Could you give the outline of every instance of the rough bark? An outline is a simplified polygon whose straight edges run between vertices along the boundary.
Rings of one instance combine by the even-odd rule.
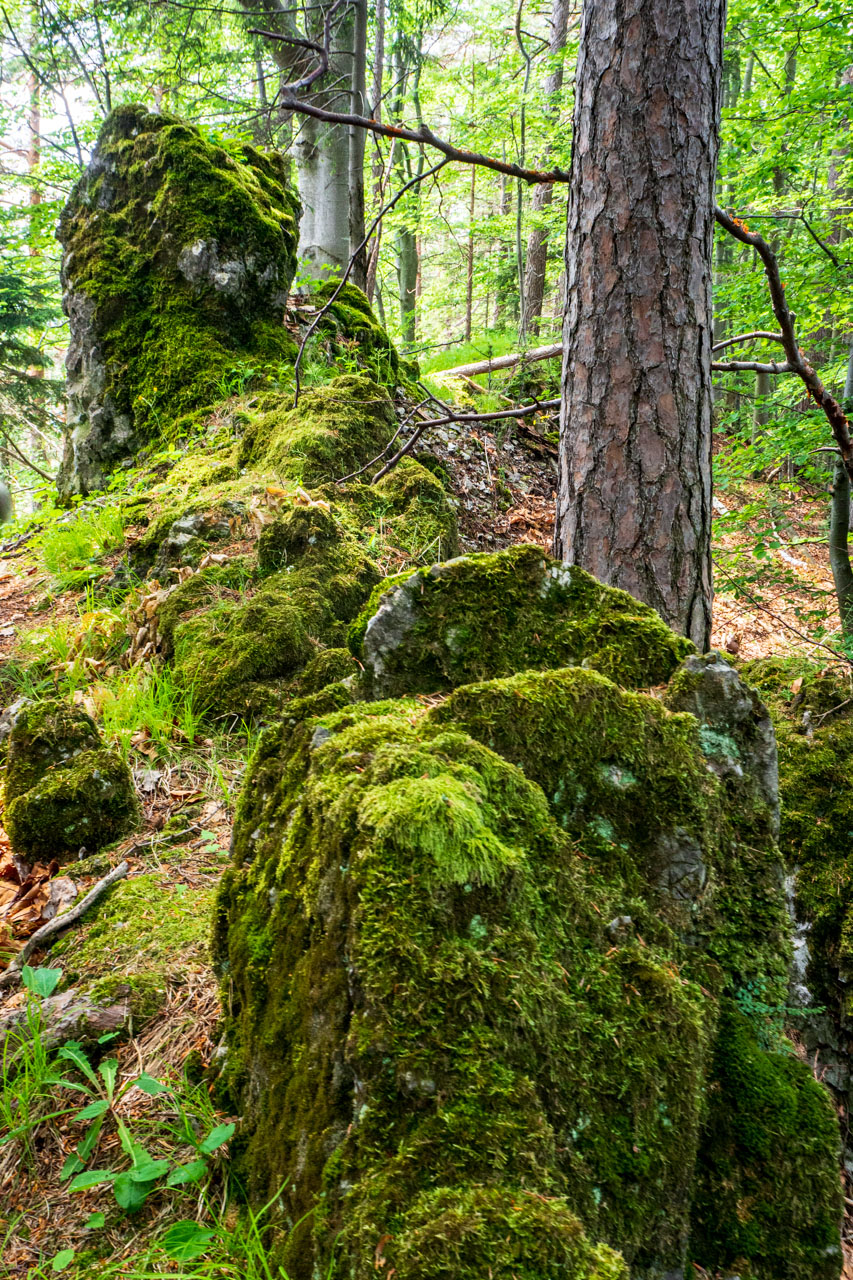
[[[548,253],[548,229],[540,225],[533,228],[528,239],[524,287],[524,309],[522,317],[522,336],[538,334],[544,296]],[[555,124],[562,90],[564,65],[562,56],[566,41],[569,17],[573,7],[572,0],[553,0],[549,45],[549,69],[543,85],[543,92],[549,117]],[[552,202],[553,188],[551,184],[538,184],[534,189],[532,200],[534,219]],[[549,146],[541,159],[541,167],[546,168],[550,166],[552,151]]]
[[[584,9],[577,74],[573,158],[568,217],[560,483],[555,541],[565,562],[576,563],[655,607],[672,627],[706,648],[710,627],[712,244],[725,0],[676,0],[664,6],[650,0],[600,0]]]

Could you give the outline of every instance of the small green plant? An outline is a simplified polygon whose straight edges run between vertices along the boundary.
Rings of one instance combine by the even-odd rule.
[[[2,1086],[0,1092],[0,1145],[15,1138],[22,1137],[25,1158],[28,1162],[32,1159],[31,1132],[44,1116],[46,1104],[52,1093],[54,1062],[44,1039],[41,1000],[52,994],[61,978],[62,970],[23,966],[22,981],[27,993],[23,1022],[7,1032],[2,1047]]]
[[[92,563],[122,544],[124,536],[124,521],[120,510],[115,505],[58,520],[47,527],[38,540],[44,566],[51,575],[58,591],[81,585],[103,571]]]
[[[90,1097],[91,1101],[77,1112],[74,1119],[91,1122],[81,1141],[65,1163],[60,1177],[72,1177],[68,1189],[71,1193],[107,1183],[111,1184],[116,1203],[129,1214],[138,1211],[153,1192],[163,1185],[171,1188],[199,1182],[208,1173],[208,1158],[231,1138],[235,1124],[217,1124],[202,1138],[198,1138],[178,1094],[163,1083],[145,1072],[117,1088],[118,1060],[114,1058],[105,1059],[94,1069],[79,1044],[71,1042],[59,1050],[58,1056],[73,1063],[85,1080],[75,1088]],[[169,1159],[155,1159],[143,1144],[136,1140],[125,1123],[114,1111],[117,1105],[133,1087],[151,1096],[168,1095],[181,1121],[179,1136],[181,1143],[195,1148],[195,1159],[177,1164]],[[115,1121],[122,1150],[130,1161],[130,1167],[122,1171],[84,1168],[97,1144],[104,1121],[111,1113]]]

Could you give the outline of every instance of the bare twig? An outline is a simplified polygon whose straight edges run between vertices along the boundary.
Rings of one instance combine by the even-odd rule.
[[[69,910],[56,916],[34,933],[0,976],[0,988],[16,985],[20,980],[20,972],[34,951],[42,947],[57,934],[62,932],[81,918],[92,904],[99,899],[108,888],[127,875],[129,868],[128,861],[123,861],[98,882],[93,887],[78,904]]]
[[[772,374],[781,374],[798,371],[788,362],[780,364],[776,362],[763,363],[755,361],[744,361],[735,360],[731,361],[715,361],[710,365],[713,372],[740,372],[745,371]]]
[[[366,464],[357,470],[336,480],[335,484],[342,484],[361,475],[382,459],[414,416],[426,405],[431,397],[429,396],[417,404],[401,421],[393,436],[382,450]]]
[[[477,424],[489,421],[530,416],[536,413],[559,408],[561,402],[555,399],[538,403],[534,405],[515,407],[509,409],[484,413],[455,414],[451,412],[442,417],[429,420],[420,423],[409,439],[373,478],[371,483],[375,483],[391,470],[405,455],[409,453],[425,431],[435,427],[452,424]]]

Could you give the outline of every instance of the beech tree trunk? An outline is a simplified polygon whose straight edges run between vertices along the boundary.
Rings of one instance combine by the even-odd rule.
[[[725,0],[600,0],[584,7],[577,72],[573,155],[567,227],[567,302],[564,329],[563,393],[556,545],[565,562],[578,565],[656,608],[672,627],[706,649],[710,630],[712,251],[715,170],[717,159]]]
[[[538,334],[544,296],[548,254],[548,229],[543,226],[534,226],[528,239],[523,295],[524,301],[520,335],[523,339],[532,334]],[[543,88],[549,117],[556,123],[563,81],[563,53],[566,41],[569,17],[573,7],[573,0],[553,0],[549,44],[549,65]],[[539,184],[534,188],[532,203],[533,214],[539,214],[551,204],[553,197],[553,184]],[[540,162],[540,167],[549,168],[551,150],[549,146]]]

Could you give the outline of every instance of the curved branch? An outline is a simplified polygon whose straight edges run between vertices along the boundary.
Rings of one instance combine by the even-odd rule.
[[[788,366],[800,377],[810,395],[824,412],[843,459],[847,473],[853,480],[853,441],[850,434],[850,423],[840,404],[825,386],[819,376],[798,345],[794,326],[795,318],[788,305],[775,254],[760,234],[750,231],[744,222],[716,206],[715,219],[720,226],[741,243],[754,249],[761,258],[768,284],[773,312],[778,322]]]
[[[567,171],[557,169],[546,171],[532,169],[457,147],[438,137],[425,125],[412,129],[390,125],[365,117],[347,113],[328,110],[284,93],[281,98],[281,105],[286,110],[310,116],[328,124],[340,124],[364,129],[380,136],[407,141],[431,147],[441,152],[447,159],[481,167],[534,184],[567,183],[571,180]]]
[[[782,343],[784,340],[781,334],[765,331],[752,331],[752,332],[740,334],[723,340],[717,343],[712,346],[712,352],[718,351],[728,346],[734,345],[760,339]]]

